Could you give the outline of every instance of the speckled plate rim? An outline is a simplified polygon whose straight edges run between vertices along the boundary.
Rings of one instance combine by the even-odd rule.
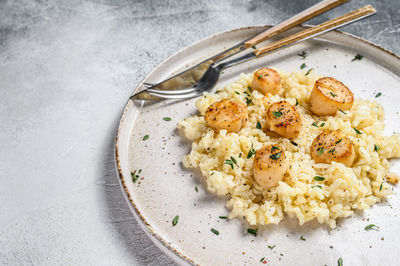
[[[119,124],[114,140],[114,155],[115,165],[118,177],[119,183],[123,191],[123,195],[129,206],[133,215],[143,230],[157,247],[175,262],[184,265],[198,265],[193,259],[189,258],[175,248],[159,235],[153,228],[141,213],[133,200],[127,187],[125,180],[130,180],[123,175],[121,166],[119,142],[126,115],[129,109],[131,104],[133,104],[131,100],[129,100],[125,106],[120,119]],[[237,32],[252,29],[260,29],[271,27],[271,25],[257,25],[255,26],[243,27],[225,31],[208,36],[190,45],[185,47],[164,60],[148,74],[136,88],[133,92],[137,92],[149,78],[155,72],[159,69],[166,63],[186,51],[189,50],[203,42],[211,40],[214,38],[234,32]],[[355,35],[336,30],[334,32],[351,38],[358,42],[361,42],[373,49],[377,49],[400,63],[400,56],[376,44]],[[303,28],[310,27],[309,25],[302,25]]]

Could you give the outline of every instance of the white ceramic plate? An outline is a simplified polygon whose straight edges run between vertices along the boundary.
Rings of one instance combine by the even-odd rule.
[[[226,265],[261,264],[260,260],[263,256],[268,261],[267,265],[336,265],[340,256],[346,265],[397,265],[399,254],[397,240],[400,230],[397,214],[400,206],[398,191],[385,202],[340,221],[338,228],[332,230],[313,221],[299,227],[297,220],[287,218],[277,226],[263,226],[256,237],[246,233],[247,225],[238,218],[230,221],[218,219],[219,215],[228,215],[224,199],[208,193],[199,173],[183,168],[181,158],[190,151],[190,143],[180,136],[176,128],[177,121],[195,113],[194,99],[180,102],[168,101],[145,105],[128,101],[120,122],[116,140],[116,161],[122,188],[134,215],[152,240],[173,259],[181,264]],[[318,74],[335,77],[350,87],[356,97],[372,100],[377,92],[383,92],[377,101],[385,107],[387,125],[385,131],[387,135],[400,130],[400,89],[400,59],[384,49],[351,35],[335,31],[264,57],[225,70],[216,87],[222,86],[235,80],[241,72],[250,72],[265,65],[287,71],[299,70],[300,65],[305,62],[308,68],[314,68]],[[226,32],[209,37],[180,51],[163,62],[148,75],[143,82],[158,82],[186,67],[194,64],[266,28],[262,27],[249,27]],[[130,174],[134,169],[142,169],[140,176],[145,178],[133,183]],[[372,223],[380,226],[380,231],[365,231],[363,227]],[[392,170],[400,174],[400,163],[394,161]],[[358,52],[365,57],[359,61],[351,61]],[[173,228],[172,220],[176,214],[180,217],[178,224]],[[305,60],[298,56],[303,50],[310,54]],[[211,227],[220,231],[218,236],[209,231]],[[171,117],[173,121],[164,121],[162,117]],[[148,140],[142,141],[144,135],[151,136]],[[307,241],[300,241],[302,235]],[[271,250],[268,246],[277,246]]]

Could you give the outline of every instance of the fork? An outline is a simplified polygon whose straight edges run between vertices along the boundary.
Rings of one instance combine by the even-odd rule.
[[[377,11],[370,5],[368,5],[341,16],[304,30],[277,41],[266,45],[242,56],[228,61],[222,62],[217,61],[211,64],[199,81],[189,88],[177,90],[162,90],[150,88],[135,94],[129,98],[132,99],[146,99],[146,97],[141,97],[143,93],[162,99],[186,99],[201,96],[203,93],[212,89],[218,80],[221,72],[224,69],[252,59],[267,55],[271,52],[282,48],[290,46],[346,25],[362,19],[374,14]]]
[[[198,63],[193,66],[162,81],[154,84],[150,83],[143,83],[144,90],[137,98],[149,100],[156,99],[160,98],[149,95],[146,90],[149,89],[172,90],[179,90],[191,87],[196,84],[212,64],[223,61],[230,57],[271,38],[276,35],[319,15],[332,9],[349,1],[350,0],[322,0],[322,1],[281,22],[274,26],[260,32],[237,44]]]

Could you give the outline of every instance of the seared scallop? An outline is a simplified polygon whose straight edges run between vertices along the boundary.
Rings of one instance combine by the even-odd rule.
[[[264,94],[270,93],[273,94],[279,94],[281,90],[282,86],[281,78],[278,72],[273,69],[267,68],[262,68],[258,70],[254,73],[254,74],[252,82],[252,89],[258,90],[259,91]]]
[[[267,145],[256,151],[252,167],[253,171],[254,178],[257,184],[261,186],[262,188],[267,189],[271,188],[277,185],[283,178],[288,168],[289,164],[288,164],[284,150],[277,143],[272,145]]]
[[[208,126],[214,130],[218,132],[224,129],[230,132],[238,132],[246,123],[248,118],[247,107],[246,105],[240,102],[225,99],[214,103],[209,106],[205,114],[205,120]]]
[[[349,138],[344,136],[340,130],[326,130],[317,136],[314,140],[310,148],[311,152],[311,156],[316,163],[325,163],[329,164],[333,161],[343,164],[348,167],[351,167],[354,161],[355,157],[355,153],[354,146],[352,142]]]
[[[348,110],[352,107],[354,100],[353,94],[344,84],[337,80],[333,78],[329,77],[324,77],[316,81],[313,89],[310,96],[310,108],[313,113],[320,116],[335,115],[338,110]]]
[[[297,108],[286,101],[281,101],[272,104],[267,111],[266,120],[270,130],[276,133],[281,136],[288,138],[292,138],[297,137],[300,131],[301,125],[301,118]]]

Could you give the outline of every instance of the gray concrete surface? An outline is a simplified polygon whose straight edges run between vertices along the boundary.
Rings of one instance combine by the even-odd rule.
[[[0,260],[0,264],[13,265],[53,265],[57,264],[78,265],[170,265],[172,261],[159,251],[139,228],[122,196],[116,177],[113,160],[113,138],[122,109],[133,88],[161,61],[178,50],[208,35],[238,27],[262,24],[274,24],[317,2],[313,0],[302,1],[280,0],[265,1],[203,0],[177,1],[109,1],[105,0],[35,1],[24,0],[12,1],[0,0]],[[374,4],[379,13],[363,22],[345,27],[345,31],[361,36],[396,53],[400,53],[400,0],[371,1],[353,1],[310,22],[314,24],[368,3]]]

